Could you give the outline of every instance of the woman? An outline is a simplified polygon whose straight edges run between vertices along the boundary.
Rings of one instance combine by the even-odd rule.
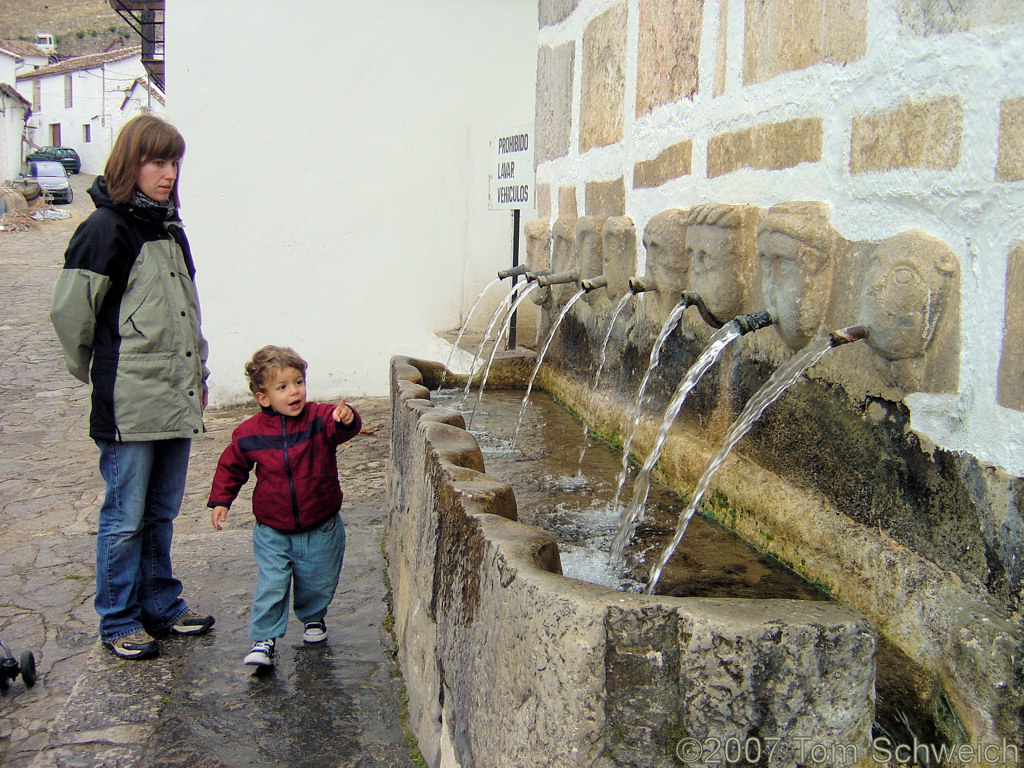
[[[118,135],[103,173],[88,190],[97,208],[73,235],[65,255],[65,264],[55,284],[50,316],[62,346],[69,372],[91,386],[90,434],[100,449],[100,470],[107,488],[99,516],[95,607],[100,617],[100,638],[119,658],[140,659],[158,655],[158,644],[149,633],[168,629],[175,634],[196,635],[208,632],[215,618],[193,613],[181,597],[182,585],[172,574],[170,555],[173,524],[182,500],[192,437],[202,430],[202,412],[206,404],[207,344],[201,333],[193,262],[178,214],[178,167],[186,145],[177,130],[160,118],[146,115],[129,120]]]

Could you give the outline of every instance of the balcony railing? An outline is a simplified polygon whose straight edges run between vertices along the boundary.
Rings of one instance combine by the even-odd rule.
[[[132,28],[141,38],[142,51],[141,56],[142,62],[154,84],[165,93],[164,38],[164,18],[165,0],[108,0],[111,6]]]

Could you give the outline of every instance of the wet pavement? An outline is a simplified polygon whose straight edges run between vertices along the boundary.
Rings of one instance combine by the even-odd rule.
[[[72,219],[43,223],[28,232],[0,232],[0,295],[4,309],[0,325],[0,638],[17,659],[25,650],[34,653],[39,680],[30,688],[18,676],[0,696],[0,767],[91,766],[413,766],[415,753],[402,727],[403,691],[388,632],[385,574],[380,545],[385,517],[389,412],[386,398],[351,399],[374,434],[362,435],[340,448],[348,542],[341,584],[327,617],[330,639],[317,647],[305,645],[293,616],[273,671],[256,672],[240,663],[248,649],[246,630],[255,571],[250,536],[252,521],[247,495],[238,501],[223,531],[213,531],[205,502],[216,459],[248,408],[209,410],[206,415],[207,434],[194,441],[186,497],[178,520],[172,558],[191,606],[218,617],[214,631],[200,638],[161,637],[161,657],[140,663],[116,659],[97,641],[93,606],[95,527],[103,486],[97,467],[98,451],[87,435],[88,390],[68,375],[47,318],[50,291],[71,233],[93,206],[85,192],[93,176],[74,176],[75,203],[56,208],[72,212]],[[195,244],[202,288],[202,248]],[[310,371],[311,391],[316,394],[316,371]]]

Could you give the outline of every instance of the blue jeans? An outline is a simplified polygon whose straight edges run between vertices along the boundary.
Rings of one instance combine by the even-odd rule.
[[[144,628],[155,629],[169,627],[189,609],[181,598],[182,584],[172,574],[170,551],[174,520],[179,511],[183,496],[191,442],[188,438],[151,441],[131,442],[96,441],[100,451],[100,471],[106,483],[106,495],[100,510],[98,527],[95,607],[100,617],[100,639],[109,643]]]
[[[286,534],[257,522],[253,530],[253,547],[258,570],[257,585],[254,594],[248,639],[253,642],[284,636],[287,628],[289,594],[294,581],[293,607],[297,618],[304,623],[323,620],[338,585],[345,550],[346,534],[339,513],[316,528],[303,533]]]

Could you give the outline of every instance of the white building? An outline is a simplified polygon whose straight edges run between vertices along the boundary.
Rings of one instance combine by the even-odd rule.
[[[166,31],[158,30],[166,54],[167,118],[181,130],[188,145],[181,182],[184,216],[196,258],[206,334],[211,344],[212,402],[218,404],[249,397],[242,367],[257,347],[270,343],[294,346],[308,361],[312,395],[386,395],[388,361],[393,354],[439,355],[433,332],[457,326],[480,291],[511,261],[512,213],[487,208],[491,137],[534,120],[537,17],[536,0],[436,0],[432,2],[329,0],[294,3],[242,0],[178,0],[167,4]],[[524,209],[523,221],[536,215]]]
[[[139,46],[72,58],[17,75],[17,87],[20,93],[32,102],[33,115],[29,120],[29,140],[33,146],[70,146],[81,156],[83,172],[101,173],[114,138],[123,123],[140,111],[163,112],[163,105],[156,99],[137,100],[129,95],[136,91],[138,78],[147,78],[141,61]],[[135,108],[124,108],[134,103]]]
[[[0,40],[0,50],[16,58],[15,71],[8,76],[7,72],[0,74],[0,81],[14,84],[16,75],[25,73],[49,65],[49,54],[34,44],[29,42],[18,40]]]
[[[3,47],[0,42],[0,83],[7,83],[11,85],[15,84],[15,80],[18,64],[23,60],[19,55]]]
[[[21,161],[23,154],[23,139],[26,120],[31,113],[30,102],[15,90],[16,77],[18,72],[26,67],[31,67],[28,60],[41,58],[44,64],[46,60],[45,55],[29,43],[0,41],[0,181],[16,177],[21,169]]]
[[[165,110],[165,99],[163,93],[147,78],[139,76],[124,92],[124,96],[119,108],[122,115],[121,123],[138,114],[161,113]]]
[[[13,86],[5,82],[0,82],[0,182],[17,177],[21,167],[23,133],[27,117],[31,114],[30,103],[15,90]]]

